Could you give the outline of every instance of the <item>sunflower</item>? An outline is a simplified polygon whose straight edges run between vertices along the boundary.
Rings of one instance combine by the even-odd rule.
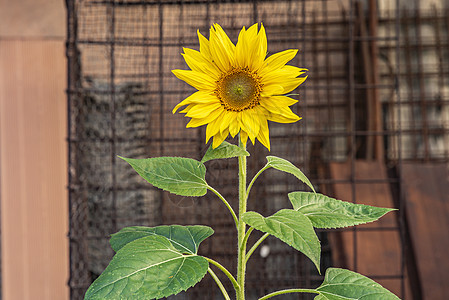
[[[255,24],[246,30],[244,26],[239,34],[237,45],[233,44],[220,25],[214,24],[210,30],[209,41],[198,31],[200,51],[184,48],[183,57],[191,70],[173,70],[174,75],[198,90],[178,104],[173,110],[174,114],[180,107],[187,106],[179,112],[191,118],[186,128],[207,125],[206,132],[206,143],[213,137],[212,147],[216,148],[230,135],[234,138],[239,132],[242,143],[246,144],[248,137],[254,145],[256,138],[270,151],[268,120],[280,123],[290,123],[298,121],[300,117],[293,113],[289,107],[298,101],[282,94],[289,93],[306,80],[307,76],[297,78],[308,70],[285,64],[295,57],[298,50],[294,49],[286,50],[272,55],[267,58],[267,40],[264,26]]]

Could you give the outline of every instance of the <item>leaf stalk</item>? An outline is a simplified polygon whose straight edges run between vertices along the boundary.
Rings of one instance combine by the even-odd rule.
[[[247,262],[253,253],[262,242],[270,235],[269,233],[265,233],[252,247],[248,252],[246,255],[246,258],[245,263],[247,263]]]
[[[240,289],[239,285],[236,280],[230,272],[223,266],[219,263],[209,258],[205,257],[204,257],[208,262],[214,265],[220,269],[230,280],[232,283],[236,291]]]
[[[259,300],[265,300],[273,297],[276,296],[289,293],[312,293],[319,294],[319,292],[313,289],[285,289],[287,290],[282,290],[271,293],[259,298]]]
[[[256,180],[265,170],[270,168],[270,166],[266,165],[253,177],[253,178],[248,186],[247,191],[247,193],[246,198],[250,197],[249,196],[250,191],[253,185]]]
[[[237,217],[232,207],[226,199],[216,190],[212,187],[208,185],[207,188],[219,197],[228,209],[230,212],[233,218],[237,229],[238,229],[238,226],[239,222]]]
[[[208,268],[208,271],[209,273],[215,281],[216,283],[219,287],[222,293],[225,298],[225,300],[230,300],[230,297],[227,292],[223,285],[219,279],[216,275],[212,270],[211,268]]]

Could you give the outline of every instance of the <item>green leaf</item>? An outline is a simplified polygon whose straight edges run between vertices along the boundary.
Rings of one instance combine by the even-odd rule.
[[[320,256],[321,248],[319,240],[309,219],[301,213],[297,211],[288,209],[284,209],[277,212],[273,215],[266,218],[255,212],[246,212],[243,216],[243,221],[256,229],[273,235],[304,254],[312,260],[319,272],[320,269]]]
[[[375,207],[361,204],[356,204],[334,199],[321,194],[317,194],[305,192],[293,192],[288,195],[291,202],[295,210],[301,212],[310,219],[314,227],[319,228],[338,228],[357,225],[375,221],[387,213],[396,209]]]
[[[324,281],[321,286],[315,290],[321,294],[317,296],[316,295],[315,300],[340,300],[344,299],[353,300],[380,300],[378,299],[387,300],[398,300],[398,297],[374,281],[360,274],[348,270],[336,268],[329,268],[326,272]]]
[[[209,265],[206,259],[200,256],[193,254],[183,254],[174,247],[167,238],[160,236],[148,236],[131,242],[122,247],[113,258],[105,270],[92,284],[87,291],[84,299],[107,299],[112,300],[117,299],[158,299],[179,293],[193,286],[203,278],[207,271]]]
[[[212,228],[206,226],[196,225],[192,226],[170,225],[171,226],[163,225],[164,226],[150,227],[135,226],[124,228],[111,236],[110,243],[115,252],[119,251],[123,246],[135,240],[148,236],[162,236],[168,239],[177,250],[182,253],[197,254],[199,244],[214,233]]]
[[[271,167],[278,170],[289,173],[293,175],[308,186],[315,192],[315,190],[313,186],[307,177],[303,174],[301,170],[295,166],[290,162],[284,159],[278,157],[272,156],[267,156],[267,160],[268,162],[266,166],[267,167]]]
[[[201,161],[203,163],[210,160],[217,159],[231,158],[236,157],[243,156],[247,156],[251,155],[245,150],[237,146],[224,141],[221,145],[214,149],[213,150],[212,145],[211,145],[205,154]]]
[[[178,195],[185,196],[202,196],[206,194],[207,190],[207,185],[205,178],[206,168],[202,163],[194,159],[178,157],[162,157],[143,159],[133,159],[120,157],[131,165],[136,170],[138,174],[154,186]]]

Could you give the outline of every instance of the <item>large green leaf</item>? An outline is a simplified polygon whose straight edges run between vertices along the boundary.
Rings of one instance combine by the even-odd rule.
[[[293,192],[288,195],[294,209],[302,213],[310,219],[314,227],[319,228],[338,228],[357,225],[375,221],[387,213],[396,209],[375,207],[361,204],[356,204],[334,199],[321,194],[310,193],[306,192]]]
[[[151,184],[159,188],[181,196],[202,196],[206,194],[207,190],[207,184],[205,180],[206,167],[200,162],[190,158],[174,157],[162,157],[143,159],[133,159],[120,157],[131,165],[137,172],[141,176]]]
[[[321,248],[319,240],[309,219],[301,213],[294,210],[284,209],[277,212],[273,215],[266,218],[255,212],[246,212],[243,216],[243,221],[256,229],[273,235],[304,254],[312,260],[319,271],[320,269],[320,256]]]
[[[214,233],[213,229],[206,226],[196,225],[192,226],[170,225],[161,225],[163,226],[151,227],[134,226],[124,228],[111,236],[110,243],[113,249],[117,252],[125,245],[135,240],[148,236],[154,236],[154,235],[166,237],[179,252],[184,253],[196,254],[200,243]]]
[[[221,145],[214,149],[212,148],[212,144],[209,148],[202,159],[201,162],[205,163],[204,162],[215,159],[221,159],[237,157],[242,156],[247,156],[251,155],[245,150],[237,146],[224,141]]]
[[[206,259],[200,256],[193,254],[183,254],[174,247],[167,238],[160,236],[147,236],[128,243],[119,250],[113,258],[105,270],[92,284],[86,292],[85,299],[107,299],[111,300],[120,299],[158,299],[179,293],[193,286],[203,278],[207,271],[208,267],[208,263]]]
[[[344,299],[351,300],[398,300],[398,297],[372,280],[360,274],[348,270],[336,268],[329,268],[326,272],[324,281],[321,286],[315,290],[321,294],[317,296],[316,295],[315,300],[340,300]]]
[[[266,166],[267,167],[271,167],[278,170],[289,173],[293,175],[303,182],[308,186],[315,192],[315,190],[313,186],[309,180],[303,173],[302,171],[290,162],[284,159],[278,157],[272,156],[267,156],[267,160],[268,162]]]

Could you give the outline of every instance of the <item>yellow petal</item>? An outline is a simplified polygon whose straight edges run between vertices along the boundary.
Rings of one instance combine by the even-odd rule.
[[[216,31],[217,35],[218,38],[219,36],[220,41],[223,46],[227,51],[229,53],[233,55],[235,50],[235,46],[224,31],[222,27],[218,24],[214,24],[214,27]],[[232,60],[231,63],[233,63]]]
[[[264,97],[269,97],[269,96],[282,94],[284,93],[284,89],[281,85],[277,84],[271,84],[267,85],[264,85],[261,92],[261,96]]]
[[[263,120],[261,120],[260,125],[261,123],[261,128],[259,132],[259,134],[257,138],[270,152],[269,130],[268,123],[266,119]]]
[[[230,124],[234,122],[238,123],[236,120],[237,114],[236,112],[228,111],[223,115],[220,126],[220,130],[222,133],[225,129],[229,129]]]
[[[269,102],[270,101],[276,105],[279,106],[290,106],[295,104],[299,101],[298,100],[291,98],[287,96],[279,95],[281,96],[273,96],[269,98]]]
[[[174,113],[181,107],[185,105],[197,103],[206,103],[217,102],[218,100],[214,93],[207,92],[201,91],[197,91],[185,99],[175,106],[175,108],[171,111]]]
[[[282,85],[283,82],[287,80],[294,79],[295,76],[289,77],[290,73],[288,71],[281,69],[271,71],[263,76],[261,82],[265,85],[273,84]]]
[[[278,114],[282,114],[285,108],[294,104],[298,102],[297,100],[290,98],[286,96],[272,96],[268,98],[262,98],[260,102],[260,105],[268,111],[272,113]]]
[[[247,30],[246,40],[247,46],[247,52],[246,54],[247,58],[246,63],[247,61],[247,65],[251,70],[255,70],[255,65],[257,64],[256,59],[259,52],[259,44],[260,42],[258,38],[258,34],[257,29],[258,29],[258,25],[257,23],[253,25]]]
[[[248,28],[247,33],[248,33],[247,38],[248,41],[256,40],[257,39],[258,29],[258,23],[256,23],[254,24]]]
[[[172,70],[172,73],[178,78],[182,80],[199,90],[207,90],[212,91],[216,88],[216,84],[213,78],[209,75],[199,72],[187,70]]]
[[[189,105],[179,112],[180,113],[186,113],[195,105],[193,104],[189,104]]]
[[[218,133],[219,133],[220,127],[220,118],[217,118],[217,119],[208,124],[206,130],[206,144],[210,139],[210,138],[214,136]]]
[[[296,78],[287,80],[286,82],[282,84],[283,88],[283,94],[291,92],[304,82],[307,78],[307,75],[306,77]]]
[[[262,23],[258,35],[258,46],[257,53],[253,59],[254,59],[254,61],[253,66],[254,70],[259,70],[263,65],[267,52],[267,39],[265,29],[263,25]]]
[[[194,127],[198,127],[209,123],[213,121],[221,114],[222,110],[217,109],[209,114],[207,117],[203,118],[192,118],[186,126],[188,128]]]
[[[286,107],[284,107],[281,114],[272,113],[268,115],[267,119],[270,121],[272,121],[280,123],[292,123],[300,120],[301,118],[292,112],[290,108]]]
[[[196,118],[204,118],[214,111],[221,108],[222,107],[220,103],[218,102],[214,102],[216,103],[197,104],[192,107],[187,113],[186,115],[187,117]]]
[[[187,97],[186,99],[185,99],[175,106],[172,111],[173,114],[176,113],[177,110],[181,107],[185,105],[187,105],[191,103],[188,99]]]
[[[226,72],[230,69],[231,65],[235,64],[234,49],[235,47],[219,24],[214,24],[210,30],[210,52],[214,63],[219,67],[222,72]]]
[[[241,117],[242,115],[242,123],[247,133],[253,144],[254,144],[256,138],[258,134],[260,129],[260,125],[257,113],[253,110],[249,109],[250,110],[242,111]]]
[[[206,58],[211,59],[210,47],[210,43],[198,30],[197,32],[199,40],[200,46],[200,50],[201,54],[205,56]]]
[[[213,149],[214,149],[221,145],[228,135],[229,133],[229,131],[227,130],[222,133],[220,133],[220,132],[215,135],[213,139],[213,143],[212,145]]]
[[[239,33],[238,41],[236,45],[235,54],[236,65],[242,68],[245,68],[247,65],[246,60],[247,62],[248,45],[246,41],[246,30],[244,26]]]
[[[306,73],[309,70],[305,68],[299,68],[294,66],[288,65],[286,65],[280,69],[283,69],[281,70],[288,71],[289,75],[287,76],[292,77],[297,77],[301,75]]]
[[[264,108],[270,113],[279,114],[281,114],[281,110],[280,110],[279,106],[278,106],[273,102],[266,99],[271,99],[272,97],[270,98],[262,98],[260,102],[260,105]]]
[[[258,24],[256,23],[247,30],[243,27],[239,34],[239,36],[235,51],[236,62],[239,67],[243,68],[248,67],[252,70],[257,71],[262,65],[266,56],[267,48],[267,41],[266,36],[265,29],[262,24],[258,33]]]
[[[187,64],[191,70],[204,73],[210,75],[213,80],[218,80],[220,75],[220,71],[216,67],[216,66],[209,61],[199,52],[195,50],[187,48],[184,48],[184,53],[182,54]]]
[[[266,32],[264,27],[262,23],[261,22],[261,27],[259,31],[260,49],[259,47],[260,53],[258,53],[262,56],[263,56],[264,61],[267,53],[267,41]]]
[[[272,70],[278,69],[283,67],[286,63],[294,58],[298,51],[297,49],[289,49],[272,55],[267,58],[264,63],[264,67],[261,70],[259,74],[264,75]]]
[[[234,137],[239,133],[240,129],[239,123],[236,118],[234,121],[230,123],[229,127],[229,131],[232,137]]]

